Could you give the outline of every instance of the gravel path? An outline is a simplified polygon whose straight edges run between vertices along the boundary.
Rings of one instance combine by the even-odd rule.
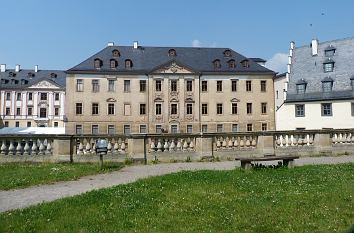
[[[40,203],[53,201],[62,198],[76,195],[96,189],[109,187],[121,184],[125,184],[133,182],[139,179],[151,176],[158,176],[185,170],[230,170],[240,166],[240,161],[227,161],[225,162],[219,162],[185,163],[177,163],[150,165],[130,166],[114,172],[109,173],[83,177],[75,181],[58,182],[54,184],[48,185],[33,186],[29,188],[5,191],[0,191],[0,212],[26,207]],[[325,157],[301,158],[295,161],[295,166],[299,166],[311,164],[334,164],[351,162],[354,163],[354,156],[342,156],[340,157]]]

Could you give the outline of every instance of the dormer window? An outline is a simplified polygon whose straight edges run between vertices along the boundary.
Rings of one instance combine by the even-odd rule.
[[[306,90],[307,84],[307,82],[303,79],[302,79],[298,81],[296,85],[296,88],[297,94],[304,94]]]
[[[9,77],[15,77],[17,75],[13,72],[9,72]]]
[[[331,45],[329,46],[325,49],[325,55],[326,57],[330,57],[334,56],[334,55],[336,51],[336,49]]]
[[[36,75],[34,73],[30,72],[27,74],[28,78],[32,78]]]
[[[52,78],[56,78],[57,76],[57,74],[55,73],[51,73],[50,76]]]
[[[323,64],[324,73],[325,72],[333,72],[334,68],[334,61],[330,58],[328,58]]]
[[[352,78],[351,76],[350,82],[351,80],[351,85],[353,92],[354,90],[354,76]]]
[[[120,52],[116,49],[115,48],[112,52],[112,56],[115,57],[119,57],[120,56]]]
[[[130,59],[126,59],[125,62],[125,68],[131,68],[133,65],[132,61]]]
[[[232,59],[228,61],[229,68],[236,68],[236,63],[234,59]]]
[[[225,57],[231,57],[231,50],[227,49],[226,49],[223,53]]]
[[[249,62],[246,58],[245,60],[241,61],[241,63],[242,67],[247,68],[249,68],[250,67]]]
[[[94,61],[94,68],[96,69],[100,69],[102,65],[102,60],[101,60],[98,58],[97,57]]]
[[[176,56],[176,52],[175,49],[171,49],[168,51],[168,55],[171,56]]]
[[[217,59],[213,61],[214,69],[218,69],[221,68],[221,63],[219,59]]]
[[[114,59],[110,59],[110,68],[112,69],[116,69],[117,65],[118,67],[118,62]]]

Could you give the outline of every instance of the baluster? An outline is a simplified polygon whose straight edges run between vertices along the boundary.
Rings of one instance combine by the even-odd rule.
[[[309,134],[306,134],[306,139],[305,137],[306,142],[305,140],[305,145],[309,146],[310,145],[309,141],[310,141],[309,137],[310,139]]]
[[[45,146],[44,146],[43,142],[39,140],[40,142],[39,147],[39,151],[38,155],[44,155]]]
[[[255,136],[253,139],[252,137],[252,140],[251,144],[252,148],[256,148],[257,143],[256,138]]]
[[[183,151],[187,151],[188,147],[188,144],[186,139],[182,140],[184,141],[183,144]]]
[[[119,149],[119,145],[117,141],[116,140],[113,148],[113,153],[116,154],[117,154]]]
[[[26,139],[25,143],[23,155],[29,155],[29,152],[30,148],[27,140]]]
[[[193,143],[194,139],[194,138],[190,141],[189,145],[190,151],[194,151],[194,141]]]
[[[228,145],[227,146],[229,150],[232,150],[233,148],[233,138],[234,140],[233,136],[232,138],[228,140]]]
[[[235,138],[234,141],[233,145],[235,150],[236,149],[237,149],[239,145],[238,140],[238,138]]]
[[[164,146],[163,145],[163,150],[164,152],[168,151],[169,146],[168,141],[169,140],[165,139]]]
[[[351,142],[351,133],[348,133],[346,141],[346,143],[350,144]]]
[[[157,148],[157,152],[162,152],[162,148],[161,139],[158,139]]]
[[[220,150],[221,144],[220,140],[221,139],[217,138],[216,145],[217,148],[215,149]]]
[[[37,151],[38,149],[36,140],[34,140],[31,148],[31,155],[37,155]]]
[[[107,146],[107,152],[108,154],[112,154],[112,144],[110,140],[109,139]]]
[[[278,135],[276,135],[275,142],[277,147],[280,147],[281,141],[280,140],[280,136]]]
[[[83,149],[83,153],[87,154],[85,153],[91,153],[91,144],[90,140],[87,140],[87,142],[85,148]]]
[[[83,153],[83,151],[84,147],[82,142],[80,141],[77,154],[82,155]]]
[[[47,140],[47,144],[45,153],[49,155],[53,154],[52,153],[52,142],[51,144],[49,140]]]
[[[173,139],[172,139],[170,144],[169,151],[172,152],[175,150],[175,143]]]
[[[10,155],[14,155],[14,153],[15,147],[13,143],[14,143],[11,139],[10,143],[9,150],[8,154]]]
[[[154,141],[155,140],[151,140],[150,149],[151,152],[155,152],[155,146],[156,148]]]
[[[290,143],[290,146],[294,146],[294,137],[292,133],[290,136],[289,142],[290,141],[289,145]]]
[[[289,138],[287,134],[285,136],[285,147],[288,147],[289,145]]]
[[[294,135],[296,136],[293,136],[293,144],[294,146],[298,146],[298,135]]]
[[[312,146],[313,144],[313,135],[309,135],[309,146]]]
[[[6,155],[7,150],[6,141],[2,141],[2,145],[0,149],[1,150],[1,154],[4,155]]]
[[[227,142],[226,143],[226,138],[223,138],[222,145],[222,149],[225,150],[226,150]]]
[[[280,147],[283,147],[284,146],[283,141],[283,135],[280,135],[279,137],[280,143]]]
[[[351,143],[354,143],[354,134],[352,134],[351,141]]]
[[[21,155],[22,149],[21,141],[19,140],[17,143],[16,149],[15,152],[16,155]]]
[[[244,139],[240,137],[239,138],[240,142],[239,145],[240,143],[240,148],[244,148],[245,144],[244,143]]]
[[[122,140],[121,147],[122,154],[123,153],[125,153],[126,149],[126,144],[124,140]]]
[[[177,138],[177,151],[181,151],[182,149],[182,145],[181,140],[183,139],[179,140]]]
[[[339,136],[339,141],[338,139],[339,143],[343,143],[342,138],[342,133],[340,133]]]
[[[247,148],[249,148],[251,144],[250,140],[248,139],[250,138],[245,136],[245,139],[246,143],[245,144]]]

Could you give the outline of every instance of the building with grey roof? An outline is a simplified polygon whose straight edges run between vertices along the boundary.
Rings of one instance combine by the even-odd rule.
[[[277,111],[277,129],[281,130],[290,129],[305,129],[340,128],[354,128],[354,37],[350,38],[340,39],[320,43],[316,38],[308,45],[299,47],[295,47],[295,43],[292,41],[289,56],[288,71],[286,75],[286,82],[284,86],[286,93],[284,103],[281,108]]]
[[[64,128],[65,108],[64,110],[65,98],[65,81],[66,75],[64,71],[56,70],[41,70],[36,65],[34,69],[21,69],[20,65],[16,65],[15,69],[7,69],[6,64],[1,64],[0,75],[0,128],[5,127],[13,128],[46,127]]]
[[[274,129],[274,111],[273,82],[274,72],[260,65],[256,62],[228,48],[159,47],[141,46],[136,42],[131,46],[117,46],[111,43],[100,51],[67,71],[67,95],[66,102],[68,123],[66,129],[67,133],[87,134],[158,133],[162,131],[175,133],[218,132],[268,130]]]

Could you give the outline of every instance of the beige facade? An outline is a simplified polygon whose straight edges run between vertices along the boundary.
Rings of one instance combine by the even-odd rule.
[[[68,74],[66,82],[66,115],[68,119],[66,126],[66,133],[73,134],[100,134],[147,133],[159,133],[161,129],[170,133],[228,132],[235,131],[251,131],[274,130],[274,99],[273,74],[232,75],[220,74],[205,75],[197,74],[185,67],[172,63],[147,75],[129,75],[119,74],[115,75],[97,74]]]

